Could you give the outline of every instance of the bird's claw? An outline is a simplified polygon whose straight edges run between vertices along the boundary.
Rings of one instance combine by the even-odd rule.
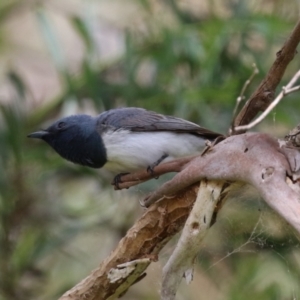
[[[150,175],[156,179],[160,178],[158,177],[160,176],[154,177],[154,168],[160,164],[167,156],[168,158],[168,154],[164,153],[166,154],[164,154],[156,161],[152,164],[147,167],[147,172],[151,174]]]
[[[120,173],[116,175],[113,180],[111,184],[115,187],[115,190],[120,190],[120,188],[119,184],[123,182],[122,181],[121,179],[123,175],[126,175],[130,173]]]
[[[147,172],[153,177],[156,179],[160,178],[159,177],[159,176],[154,177],[154,169],[156,165],[149,165],[147,168]]]
[[[141,207],[146,208],[147,208],[145,204],[145,200],[147,199],[139,199],[139,204],[140,202]]]

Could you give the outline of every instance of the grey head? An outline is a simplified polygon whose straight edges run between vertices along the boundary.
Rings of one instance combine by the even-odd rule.
[[[101,137],[96,128],[96,119],[87,115],[73,115],[59,120],[55,122],[46,129],[29,134],[28,137],[41,139],[48,143],[56,152],[64,158],[74,163],[95,168],[101,168],[106,163],[107,159],[106,151]]]

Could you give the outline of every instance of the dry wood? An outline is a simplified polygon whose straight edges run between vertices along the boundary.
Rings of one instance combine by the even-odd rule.
[[[274,98],[275,92],[277,87],[281,80],[288,65],[294,57],[297,52],[296,49],[299,43],[300,39],[300,22],[299,20],[295,27],[290,36],[286,41],[283,47],[277,52],[277,56],[267,75],[258,87],[244,106],[235,120],[235,127],[242,125],[246,125],[252,121],[258,113],[263,111],[267,108]]]
[[[62,296],[59,300],[100,299],[107,299],[110,297],[117,297],[126,291],[133,283],[130,279],[130,274],[116,281],[111,280],[108,275],[111,269],[116,269],[118,265],[139,259],[145,258],[149,258],[149,262],[157,260],[157,256],[160,250],[173,235],[180,231],[188,216],[196,197],[198,190],[198,184],[197,184],[177,194],[176,197],[167,199],[150,207],[144,214],[133,226],[119,243],[114,251],[101,264],[98,268],[94,270],[91,274]],[[141,277],[148,264],[144,264],[144,269],[138,270]]]
[[[298,218],[300,211],[299,193],[295,192],[294,188],[297,184],[290,177],[286,177],[287,173],[292,175],[293,168],[291,163],[297,155],[295,148],[283,151],[277,141],[266,135],[245,135],[232,137],[217,145],[203,157],[192,158],[166,166],[158,166],[158,168],[165,168],[162,173],[166,172],[170,168],[181,172],[149,197],[150,202],[163,198],[162,200],[152,205],[138,221],[133,226],[119,243],[115,250],[89,276],[63,295],[60,299],[113,299],[121,295],[137,280],[142,277],[145,269],[152,260],[156,260],[160,250],[171,237],[182,228],[188,216],[196,198],[199,182],[203,178],[215,179],[242,180],[255,186],[269,205],[273,208],[295,228],[300,232],[300,224]],[[300,40],[300,24],[299,22],[281,50],[277,53],[277,57],[267,76],[253,94],[236,119],[235,126],[248,124],[256,115],[259,111],[263,111],[274,98],[275,90],[281,79],[287,66],[296,53],[296,48]],[[149,178],[149,174],[134,173],[122,178],[124,188]],[[128,275],[119,275],[119,280],[112,279],[111,274],[125,267]],[[227,153],[226,158],[233,164],[226,163],[223,153]],[[134,262],[126,266],[119,266],[127,262]],[[240,164],[234,164],[238,156]],[[174,194],[171,198],[166,198],[166,195]],[[227,168],[228,173],[221,172]],[[263,162],[262,166],[254,165]],[[295,164],[300,166],[300,161]]]

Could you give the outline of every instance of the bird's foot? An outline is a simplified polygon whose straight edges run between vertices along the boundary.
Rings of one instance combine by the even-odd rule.
[[[154,165],[149,165],[147,168],[147,172],[152,176],[154,176],[154,168],[157,166],[153,164]],[[160,177],[158,176],[156,177],[154,178],[157,179]]]
[[[163,154],[159,159],[152,164],[147,167],[147,172],[152,176],[154,176],[154,168],[160,164],[164,159],[168,157],[168,154]],[[159,177],[158,175],[157,177],[153,177],[156,179],[160,178]]]
[[[115,190],[119,190],[120,188],[119,184],[122,183],[121,177],[124,175],[130,174],[128,173],[120,173],[116,175],[113,180],[111,184],[115,187]]]

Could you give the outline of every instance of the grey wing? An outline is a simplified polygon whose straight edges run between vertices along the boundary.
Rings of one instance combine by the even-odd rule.
[[[203,128],[198,125],[180,118],[159,114],[155,112],[146,110],[141,108],[136,108],[124,108],[114,109],[107,111],[103,113],[98,116],[98,125],[103,126],[107,126],[112,127],[116,129],[123,128],[133,131],[137,132],[162,131],[171,131],[181,133],[192,133],[198,135],[203,136],[209,139],[213,139],[221,135],[221,134],[213,132],[207,129]]]

